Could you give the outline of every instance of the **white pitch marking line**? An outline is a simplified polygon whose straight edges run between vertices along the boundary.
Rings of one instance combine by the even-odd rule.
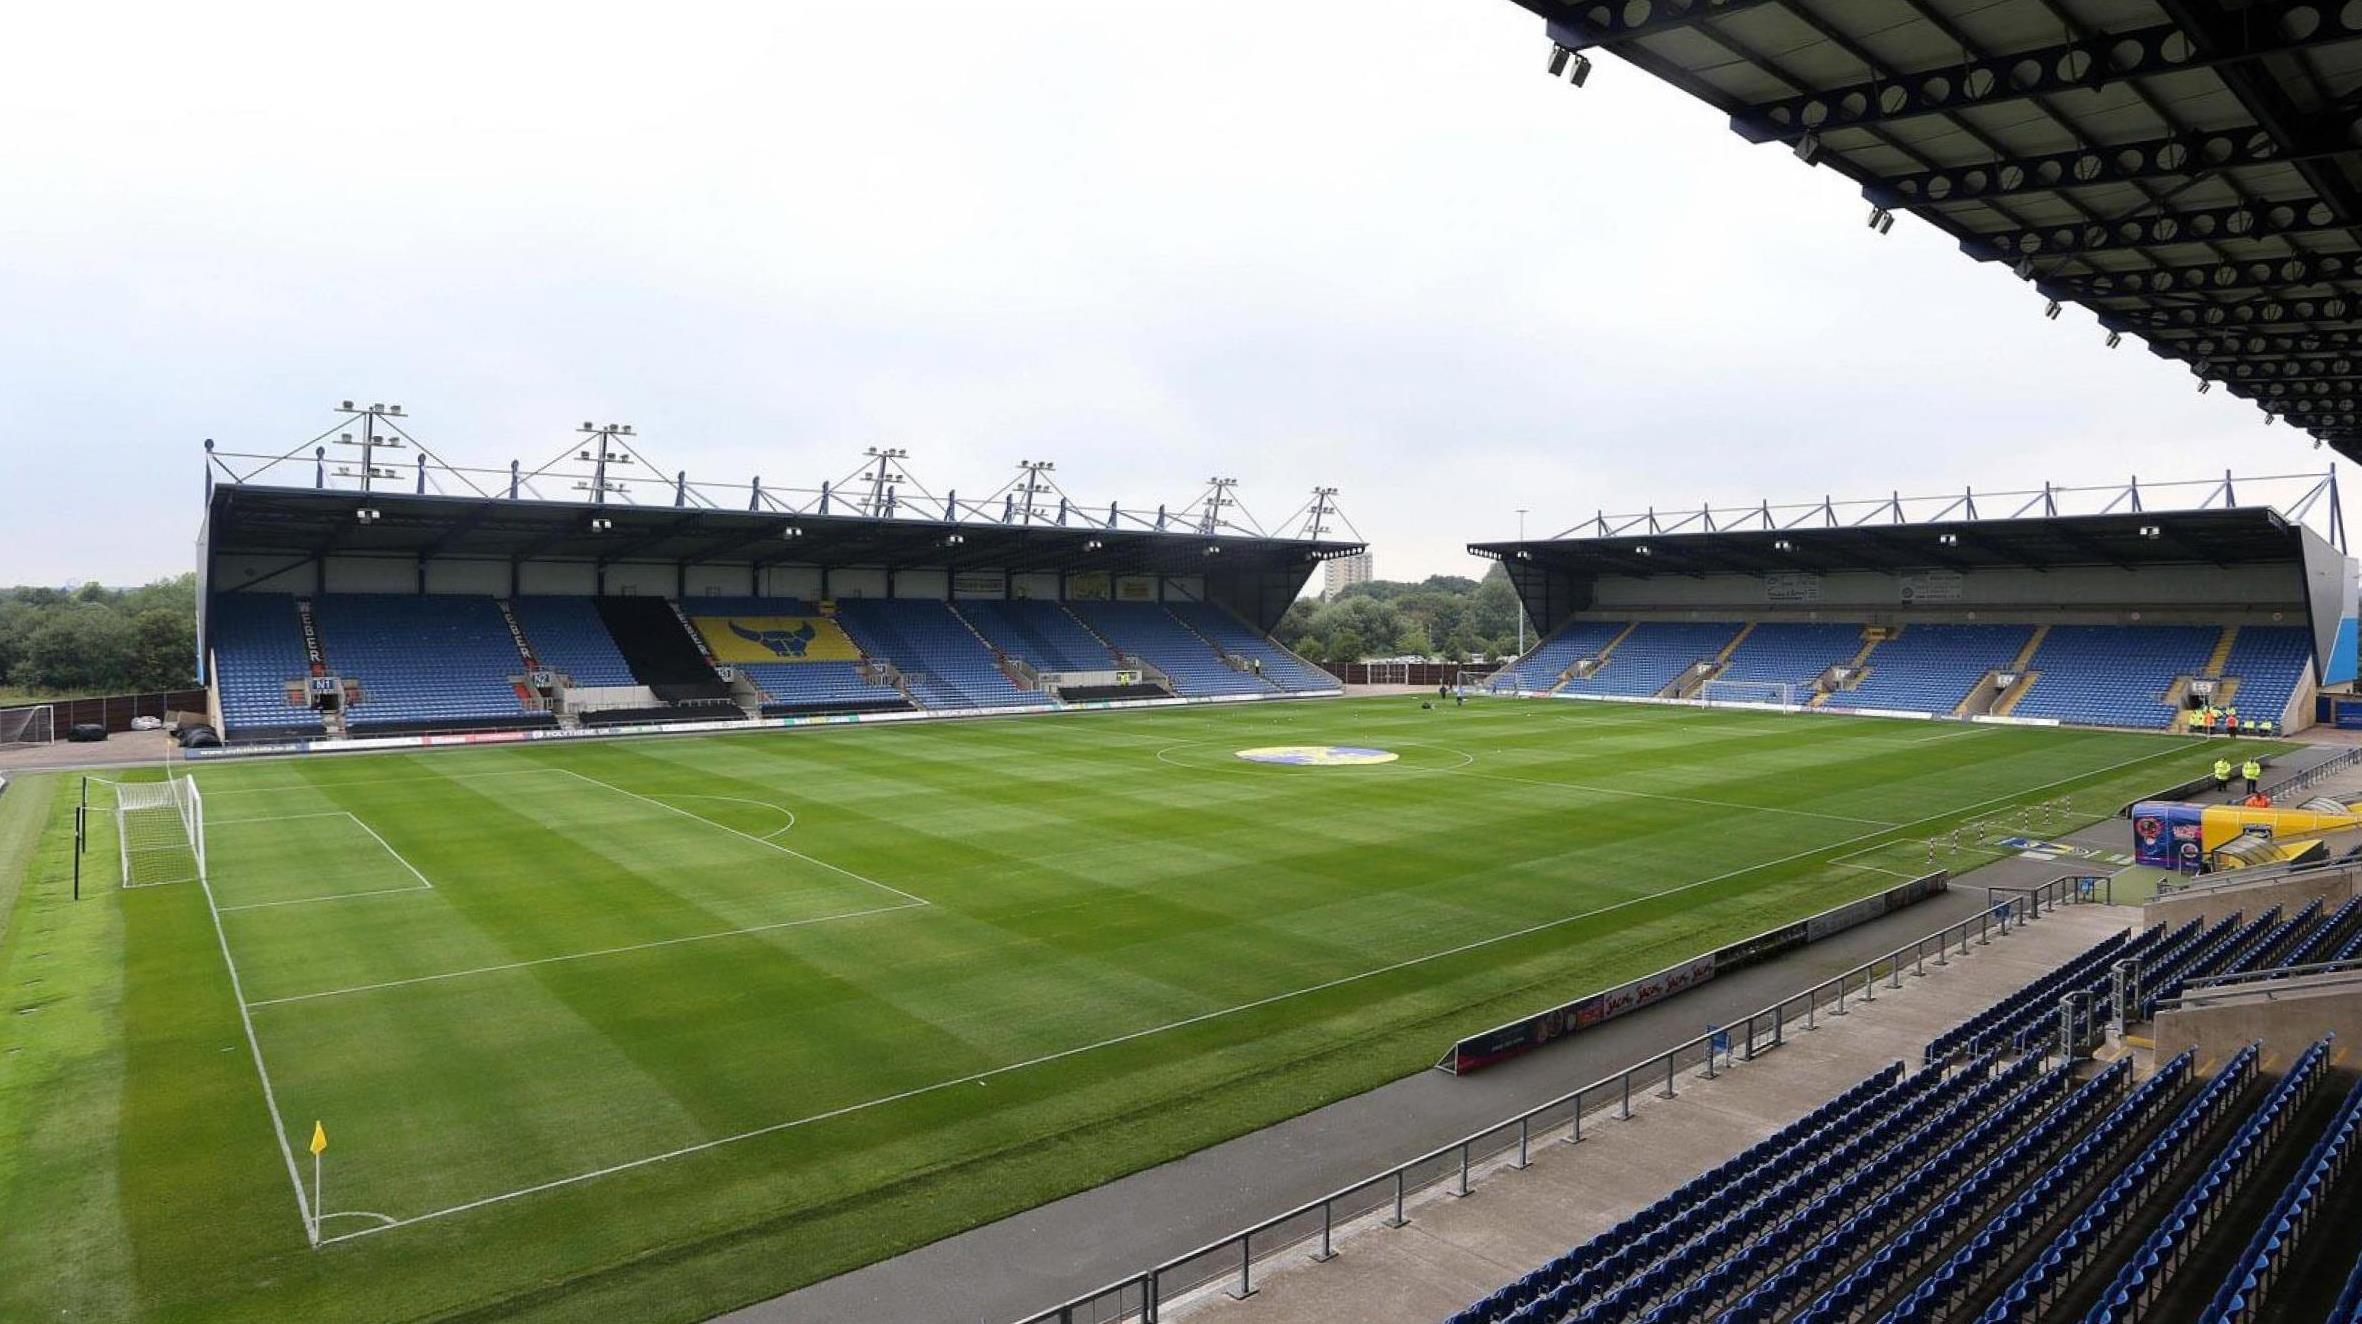
[[[246,1004],[255,1009],[528,968],[742,936],[923,907],[930,903],[913,899],[904,903],[800,919],[775,922],[575,953],[477,967],[382,982],[270,998]]]
[[[1485,938],[1328,981],[967,1075],[631,1160],[419,1214],[389,1224],[326,1238],[321,1244],[344,1241],[438,1219],[824,1121],[1045,1064],[1259,1008],[1478,949],[1759,870],[1771,868],[1878,836],[1891,829],[1881,829],[1657,892]],[[2083,778],[2097,776],[2187,750],[2178,746],[1947,811],[1943,814],[1895,826],[1908,827],[1970,813],[1983,806]]]
[[[803,853],[768,839],[750,834],[662,801],[569,769],[554,769],[577,779],[666,810],[815,866],[893,894],[918,905],[933,904],[925,899],[856,872]]]
[[[385,1225],[393,1225],[400,1221],[388,1215],[373,1211],[357,1211],[323,1211],[319,1216],[322,1221],[339,1218],[362,1218],[375,1219]]]
[[[381,888],[349,893],[323,895],[217,907],[218,913],[230,913],[293,905],[310,904],[435,889],[432,883],[378,833],[351,811],[332,810],[244,819],[220,820],[215,825],[339,817],[347,819],[369,836],[419,882],[417,887]]]
[[[676,793],[673,798],[691,798],[735,803],[765,809],[784,815],[787,820],[785,825],[768,833],[762,834],[760,840],[768,841],[793,828],[797,820],[793,811],[777,804],[741,797],[700,793]]]
[[[199,878],[240,1013],[243,1028],[258,1074],[272,1125],[297,1201],[300,1219],[308,1241],[315,1246],[320,1244],[316,1224],[311,1215],[309,1199],[302,1182],[251,1016],[242,988],[242,981],[233,958],[209,882]]]

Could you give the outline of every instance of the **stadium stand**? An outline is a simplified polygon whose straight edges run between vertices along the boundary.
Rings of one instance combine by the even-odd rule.
[[[2243,716],[2279,723],[2292,695],[2300,686],[2311,661],[2313,646],[2306,630],[2295,627],[2251,626],[2239,627],[2225,666],[2225,673],[2239,682],[2227,702],[2238,705]]]
[[[1167,605],[1174,617],[1217,649],[1232,656],[1260,664],[1259,676],[1278,690],[1291,693],[1334,691],[1341,687],[1337,678],[1315,667],[1263,635],[1224,608],[1210,603],[1180,603]]]
[[[548,711],[528,710],[517,683],[525,664],[493,598],[464,595],[329,594],[314,600],[313,609],[324,652],[333,651],[340,675],[360,686],[360,697],[346,712],[348,730],[377,733],[545,724],[553,720]]]
[[[2037,677],[2013,710],[2015,715],[2099,725],[2164,729],[2172,727],[2177,711],[2166,694],[2178,676],[2202,673],[2221,635],[2220,628],[2199,626],[2098,626],[2064,625],[2051,628],[2029,665]]]
[[[1693,664],[1713,659],[1743,626],[1734,622],[1642,622],[1635,625],[1615,646],[1604,665],[1588,677],[1567,680],[1560,692],[1628,696],[1653,696]]]
[[[1252,674],[1234,668],[1201,637],[1159,604],[1101,601],[1067,603],[1073,614],[1125,656],[1134,657],[1166,674],[1176,694],[1188,697],[1271,694],[1274,688]]]
[[[1573,620],[1492,677],[1492,687],[1520,692],[1546,692],[1556,687],[1568,669],[1606,649],[1627,627],[1627,622]]]
[[[318,711],[289,703],[286,684],[308,678],[310,671],[294,596],[285,594],[231,593],[215,596],[211,605],[213,656],[227,740],[255,740],[321,736],[326,728]]]
[[[2031,625],[1939,624],[1908,624],[1895,636],[1877,643],[1868,656],[1866,674],[1854,688],[1829,693],[1822,706],[1837,709],[1879,709],[1942,714],[1952,712],[1988,672],[2008,668],[2033,636]]]
[[[1044,702],[1046,697],[1020,688],[1001,668],[987,646],[944,601],[916,599],[840,599],[836,619],[865,654],[893,662],[912,695],[925,707],[947,709],[1008,707]]]
[[[988,643],[1042,671],[1105,671],[1116,665],[1109,649],[1059,603],[1016,599],[1008,600],[962,600],[951,605]]]
[[[575,685],[596,687],[627,686],[637,683],[627,662],[609,634],[592,598],[585,596],[525,596],[513,600],[512,609],[535,654],[544,665],[564,675]]]
[[[1829,668],[1847,663],[1862,648],[1863,630],[1859,624],[1767,622],[1757,624],[1733,650],[1715,680],[1785,683],[1795,687],[1799,695]]]

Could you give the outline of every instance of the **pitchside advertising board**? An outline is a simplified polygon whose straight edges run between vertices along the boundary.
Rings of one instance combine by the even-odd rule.
[[[1948,889],[1948,873],[1939,871],[1791,924],[1762,933],[1675,966],[1460,1040],[1436,1066],[1454,1074],[1467,1075],[1711,980],[1767,960],[1906,907]]]

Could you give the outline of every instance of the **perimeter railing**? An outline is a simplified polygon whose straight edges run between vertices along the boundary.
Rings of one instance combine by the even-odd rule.
[[[2362,958],[2294,966],[2273,967],[2194,979],[2185,983],[2176,997],[2158,1003],[2158,1011],[2204,1007],[2214,996],[2234,999],[2256,992],[2259,986],[2297,978],[2332,976],[2336,978],[2309,986],[2305,992],[2316,992],[2325,986],[2341,986],[2362,981]]]
[[[2333,774],[2353,767],[2362,761],[2362,745],[2344,751],[2312,767],[2261,787],[2259,791],[2277,803],[2286,795],[2307,789],[2326,779]]]
[[[1902,987],[1905,976],[1918,977],[2062,906],[2099,901],[2103,889],[2085,886],[2088,875],[2068,875],[2031,888],[1987,888],[1989,904],[1976,914],[1622,1070],[1170,1260],[1019,1320],[1018,1324],[1156,1324],[1167,1301],[1217,1287],[1240,1299],[1254,1294],[1257,1271],[1279,1256],[1298,1252],[1316,1263],[1333,1258],[1339,1229],[1371,1220],[1389,1229],[1410,1223],[1414,1198],[1439,1189],[1447,1197],[1464,1197],[1483,1177],[1528,1167],[1537,1145],[1581,1143],[1600,1119],[1629,1120],[1636,1094],[1675,1098],[1684,1075],[1703,1080],[1782,1045],[1790,1032],[1818,1030],[1822,1022]]]

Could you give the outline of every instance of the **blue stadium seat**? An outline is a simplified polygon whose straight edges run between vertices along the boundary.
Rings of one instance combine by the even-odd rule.
[[[1554,688],[1566,670],[1585,659],[1596,655],[1624,631],[1627,622],[1574,620],[1538,643],[1525,654],[1488,680],[1488,688],[1524,692],[1545,692]]]
[[[346,727],[357,733],[378,729],[428,730],[545,724],[552,720],[550,713],[527,709],[512,678],[522,675],[525,664],[492,598],[472,595],[330,594],[314,599],[314,615],[324,649],[338,674],[361,685],[361,699],[347,710]]]
[[[1110,649],[1060,603],[1017,599],[1009,600],[961,600],[952,606],[991,644],[1039,669],[1052,672],[1103,671],[1117,666]]]
[[[2038,675],[2011,714],[2093,725],[2163,729],[2171,727],[2178,711],[2165,697],[2177,676],[2202,673],[2221,637],[2221,629],[2213,626],[2060,625],[2052,627],[2029,664]]]
[[[2229,701],[2239,708],[2243,720],[2261,719],[2277,726],[2312,662],[2313,644],[2309,631],[2299,627],[2247,626],[2239,628],[2225,665],[2225,673],[2239,682]]]
[[[208,605],[208,619],[216,684],[220,696],[226,741],[323,735],[323,718],[311,708],[288,703],[286,683],[308,679],[310,672],[295,597],[285,594],[238,592],[213,595]]]
[[[1226,653],[1261,663],[1260,677],[1280,690],[1291,693],[1330,692],[1342,689],[1339,679],[1315,667],[1257,631],[1223,607],[1208,603],[1175,603],[1167,606],[1176,619]]]
[[[912,696],[929,709],[1000,708],[1050,702],[1045,695],[1020,688],[1001,668],[987,644],[940,599],[840,599],[837,604],[837,620],[866,656],[890,662],[901,672]]]
[[[636,682],[627,663],[598,614],[592,598],[583,596],[526,596],[513,600],[512,610],[537,658],[547,667],[568,677],[574,685],[590,687],[630,686]]]
[[[1693,664],[1714,658],[1742,628],[1741,622],[1639,622],[1616,643],[1606,662],[1589,677],[1568,680],[1558,692],[1637,697],[1653,696]]]
[[[1159,603],[1073,601],[1065,606],[1123,654],[1133,656],[1167,674],[1175,693],[1184,696],[1267,695],[1278,693],[1277,685],[1230,666],[1212,646]]]
[[[1715,680],[1786,683],[1794,687],[1799,698],[1807,697],[1807,687],[1828,668],[1848,663],[1863,647],[1863,627],[1859,624],[1766,622],[1757,624],[1736,647]]]
[[[1855,688],[1830,693],[1821,706],[1838,709],[1871,709],[1948,714],[1958,707],[1985,673],[2009,667],[2034,633],[2031,625],[1913,624],[1877,644],[1866,661],[1867,673]]]

